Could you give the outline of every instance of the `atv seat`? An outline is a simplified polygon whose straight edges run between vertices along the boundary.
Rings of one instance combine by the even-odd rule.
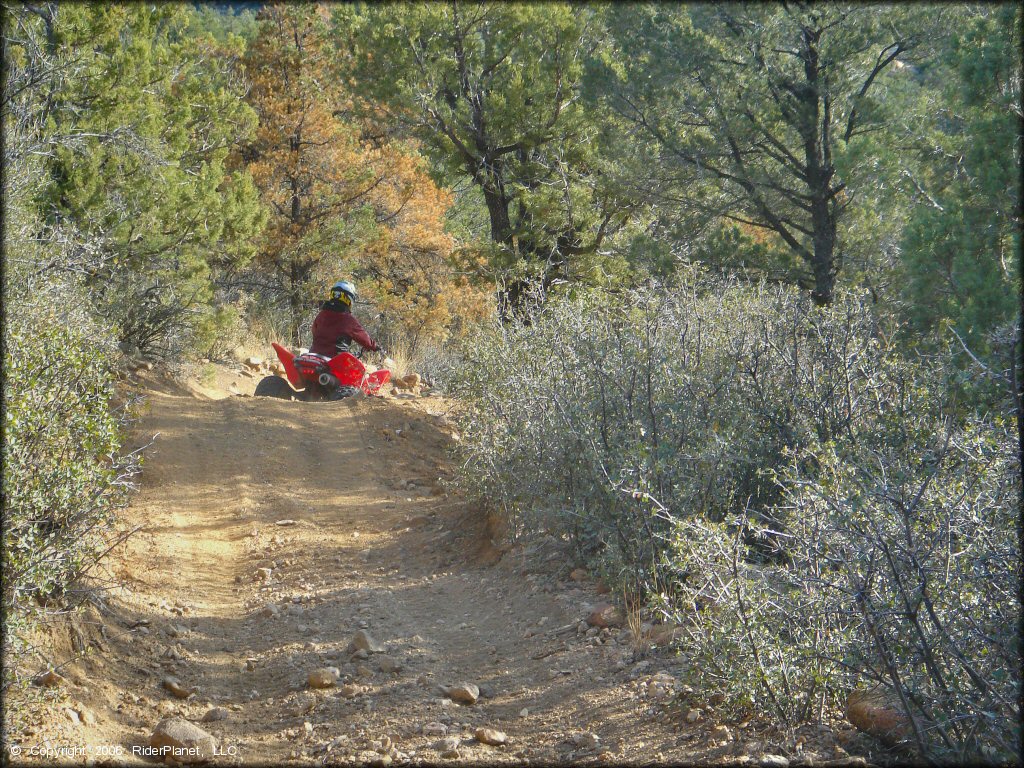
[[[295,357],[294,359],[296,363],[305,362],[316,365],[321,364],[326,364],[332,359],[322,354],[311,352],[307,352]]]

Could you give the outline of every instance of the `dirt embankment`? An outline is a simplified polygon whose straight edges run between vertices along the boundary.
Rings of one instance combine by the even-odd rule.
[[[594,581],[577,571],[563,542],[537,533],[511,545],[492,541],[482,513],[446,488],[452,434],[444,398],[427,394],[312,404],[246,397],[256,380],[221,372],[201,386],[178,387],[152,379],[139,440],[157,433],[127,522],[141,528],[108,562],[123,587],[110,591],[66,637],[53,637],[50,651],[62,677],[29,725],[7,735],[20,763],[35,754],[77,763],[113,755],[116,763],[153,762],[143,754],[159,721],[179,716],[215,739],[214,764],[564,763],[744,762],[780,765],[845,758],[845,732],[822,728],[780,736],[766,722],[728,722],[699,690],[680,700],[672,653],[644,648],[628,627],[601,630],[582,621],[602,599]]]

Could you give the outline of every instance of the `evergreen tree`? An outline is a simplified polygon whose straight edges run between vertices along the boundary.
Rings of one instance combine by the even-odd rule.
[[[607,58],[609,104],[655,141],[659,153],[651,185],[662,202],[741,225],[749,241],[767,238],[766,248],[789,251],[789,263],[782,263],[782,273],[794,272],[818,304],[830,304],[844,257],[843,224],[860,186],[874,182],[872,133],[883,127],[887,118],[877,101],[884,93],[886,72],[900,61],[911,60],[928,31],[904,9],[836,4],[788,3],[695,5],[655,4],[614,6],[608,22],[617,42]]]
[[[443,229],[450,196],[429,178],[415,147],[389,138],[385,129],[373,120],[358,121],[351,116],[350,97],[333,71],[326,12],[322,7],[283,4],[268,7],[260,13],[260,31],[246,57],[252,87],[249,98],[259,117],[259,128],[242,155],[272,215],[257,261],[274,275],[287,301],[294,340],[301,342],[301,325],[325,290],[341,274],[373,281],[364,295],[375,300],[389,324],[409,333],[424,326],[430,335],[441,334],[453,317],[447,302],[466,284],[454,286],[449,260],[454,244]]]
[[[58,73],[19,95],[28,102],[16,106],[22,115],[33,115],[36,146],[45,147],[47,176],[35,202],[48,227],[44,237],[74,236],[98,245],[71,258],[40,265],[39,269],[68,269],[85,273],[96,308],[114,324],[122,344],[165,354],[179,353],[186,343],[212,343],[213,326],[211,266],[250,258],[252,238],[263,223],[256,192],[246,174],[230,172],[224,163],[232,145],[254,127],[254,116],[240,99],[231,69],[233,57],[187,36],[187,16],[182,6],[56,4],[19,10],[19,24],[44,26],[47,45],[43,51],[26,48],[16,52],[29,70]]]
[[[191,9],[190,29],[203,33],[222,43],[230,43],[233,37],[239,37],[247,43],[255,38],[258,28],[256,17],[261,3],[255,3],[252,8],[240,7],[237,3],[230,7],[222,7],[216,3],[202,3]]]
[[[1020,337],[1019,309],[1016,299],[1020,291],[1021,157],[1020,29],[1022,20],[1020,6],[1007,5],[984,10],[956,32],[944,56],[950,76],[944,95],[947,106],[937,127],[922,139],[927,175],[918,187],[919,204],[906,230],[902,243],[907,274],[904,293],[911,318],[921,332],[947,321],[972,353],[991,362],[998,358],[1005,367],[1014,358],[1009,352]]]
[[[603,132],[592,120],[582,98],[582,80],[586,62],[604,37],[599,8],[566,4],[453,3],[369,4],[357,9],[343,8],[335,13],[343,49],[349,47],[350,72],[364,96],[381,104],[421,140],[450,179],[469,181],[478,192],[486,211],[488,234],[494,246],[493,261],[514,275],[533,274],[549,285],[582,279],[598,282],[614,269],[611,241],[631,224],[636,206],[610,178],[601,155]],[[508,296],[515,303],[524,284],[514,281]]]

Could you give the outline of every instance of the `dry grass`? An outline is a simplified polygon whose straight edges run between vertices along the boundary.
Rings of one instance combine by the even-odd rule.
[[[630,633],[630,645],[634,652],[638,654],[645,650],[646,646],[642,612],[643,602],[638,593],[632,593],[627,589],[623,589],[623,603],[627,627]]]
[[[410,373],[416,372],[416,361],[411,354],[410,348],[405,344],[399,342],[391,345],[387,349],[387,358],[382,362],[382,366],[391,371],[392,379],[400,378]]]

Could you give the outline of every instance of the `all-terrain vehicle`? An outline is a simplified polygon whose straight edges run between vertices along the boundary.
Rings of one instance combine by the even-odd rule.
[[[352,353],[344,350],[332,358],[310,352],[294,355],[286,348],[274,342],[273,347],[285,369],[287,380],[276,375],[267,376],[258,383],[253,395],[308,401],[339,400],[358,393],[375,394],[390,378],[390,371],[383,369],[368,373],[365,365]]]

